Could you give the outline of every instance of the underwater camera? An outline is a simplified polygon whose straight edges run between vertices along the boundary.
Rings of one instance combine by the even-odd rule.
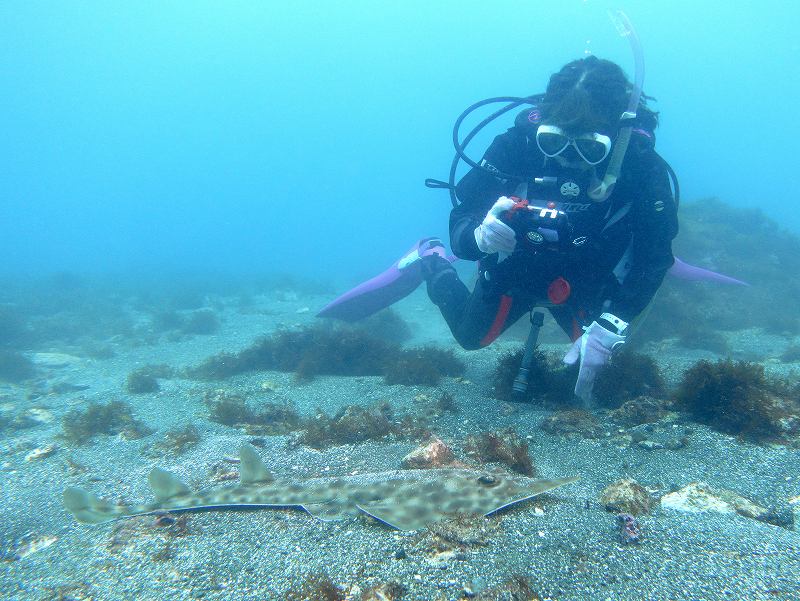
[[[572,236],[572,228],[566,213],[555,208],[553,202],[543,207],[532,205],[529,201],[513,198],[516,202],[514,206],[502,216],[502,220],[514,230],[517,239],[523,243],[518,246],[520,252],[537,254],[550,251],[563,252],[576,243],[580,243],[580,239],[573,241]]]

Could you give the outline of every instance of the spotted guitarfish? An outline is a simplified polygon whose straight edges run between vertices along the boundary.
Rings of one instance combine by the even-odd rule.
[[[429,524],[463,514],[489,515],[499,510],[575,481],[577,477],[549,480],[542,480],[462,469],[414,470],[367,474],[356,477],[322,478],[294,481],[274,479],[252,445],[246,444],[240,448],[240,480],[238,485],[231,484],[194,492],[173,473],[154,467],[149,476],[149,482],[157,500],[153,503],[133,505],[116,504],[93,495],[81,488],[69,487],[63,493],[65,506],[80,523],[95,524],[126,517],[163,512],[245,507],[301,508],[322,521],[340,520],[365,514],[399,530],[417,530]]]

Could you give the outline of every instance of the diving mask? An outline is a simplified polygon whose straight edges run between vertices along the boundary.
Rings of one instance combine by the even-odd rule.
[[[600,163],[609,155],[612,145],[611,140],[608,136],[595,132],[586,133],[573,137],[569,136],[566,132],[557,126],[543,124],[538,127],[536,135],[536,141],[539,148],[547,157],[554,157],[560,155],[570,145],[574,147],[580,157],[587,163],[591,165],[596,165]]]

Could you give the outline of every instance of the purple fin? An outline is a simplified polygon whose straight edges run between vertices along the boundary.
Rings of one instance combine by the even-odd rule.
[[[729,276],[699,267],[691,265],[676,257],[673,265],[667,273],[680,279],[691,281],[708,281],[726,284],[750,286],[748,283]]]
[[[364,282],[340,296],[325,306],[316,316],[321,317],[333,318],[351,322],[358,321],[394,304],[414,291],[422,283],[423,279],[420,261],[413,258],[417,255],[427,253],[426,244],[436,238],[423,238],[389,268],[380,274]]]

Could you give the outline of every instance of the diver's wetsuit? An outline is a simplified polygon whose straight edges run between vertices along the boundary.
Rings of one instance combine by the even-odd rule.
[[[429,297],[439,306],[456,340],[467,350],[485,346],[537,304],[547,304],[547,287],[552,280],[561,275],[572,288],[567,302],[549,309],[561,327],[575,340],[582,332],[580,328],[607,311],[629,322],[648,306],[673,261],[671,242],[677,233],[677,211],[664,161],[653,151],[653,133],[634,130],[617,184],[607,200],[595,203],[585,195],[592,172],[565,168],[539,151],[535,138],[538,114],[535,110],[520,113],[513,128],[497,136],[484,155],[482,169],[472,168],[457,185],[456,192],[461,203],[450,214],[450,241],[454,254],[462,259],[479,261],[479,277],[471,294],[443,259],[434,257],[426,267]],[[540,207],[550,202],[568,215],[572,230],[563,251],[526,252],[524,240],[518,239],[515,252],[504,261],[497,262],[497,254],[488,256],[479,250],[473,233],[499,196],[519,196]],[[534,178],[557,177],[546,184],[536,183]],[[508,179],[486,171],[493,170],[516,176]],[[596,166],[601,178],[606,164]]]

